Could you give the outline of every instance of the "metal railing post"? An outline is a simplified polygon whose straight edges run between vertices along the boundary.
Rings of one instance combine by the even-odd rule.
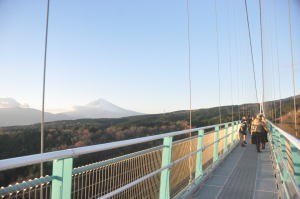
[[[280,147],[281,145],[280,149],[281,147],[282,161],[284,161],[286,163],[288,163],[287,155],[286,146],[286,141],[284,136],[280,134],[280,143],[281,143]],[[284,166],[283,168],[283,176],[282,174],[283,179],[281,180],[286,181],[288,177],[287,169]]]
[[[278,132],[279,131],[274,128],[275,133],[276,131],[276,136],[277,140],[276,138],[277,143],[277,147],[279,150],[281,156],[282,156],[281,145],[280,133]]]
[[[214,145],[213,161],[214,162],[216,162],[218,159],[218,146],[219,142],[217,141],[219,138],[219,126],[217,126],[215,127],[214,142],[215,142]]]
[[[66,158],[64,159],[54,160],[53,163],[53,170],[52,174],[54,178],[52,182],[52,186],[51,197],[53,199],[70,199],[71,197],[72,179],[73,159],[74,158]]]
[[[234,128],[234,122],[232,122],[231,125],[231,132],[232,130],[231,135],[231,148],[233,146],[234,136],[235,129]]]
[[[239,126],[239,122],[237,120],[236,123],[236,131],[235,131],[236,133],[239,129],[238,130]]]
[[[300,151],[292,144],[291,143],[292,158],[294,173],[294,177],[295,181],[299,188],[300,186]]]
[[[169,199],[170,197],[170,169],[166,169],[161,172],[160,185],[160,199]],[[170,164],[171,160],[172,152],[172,137],[165,137],[163,141],[163,146],[162,159],[162,163],[161,167],[164,167]]]
[[[196,170],[195,177],[196,179],[201,176],[203,175],[202,160],[202,150],[198,150],[201,149],[202,149],[203,145],[204,130],[199,130],[198,133],[197,149],[198,153],[197,151],[196,162]]]
[[[228,150],[227,142],[228,138],[227,136],[228,134],[228,125],[226,122],[225,127],[225,132],[224,145],[224,152],[225,154]]]
[[[278,151],[278,146],[277,142],[278,144],[278,139],[276,130],[272,127],[271,127],[270,131],[272,132],[272,136],[273,140],[272,138],[273,144],[275,151]],[[275,153],[275,157],[277,161],[277,162],[281,162],[280,161],[278,153]]]
[[[274,132],[271,124],[268,128],[271,132],[272,142],[273,146],[275,143],[275,139],[274,141],[275,137]]]
[[[276,158],[279,163],[281,160],[282,155],[281,146],[280,134],[279,133],[275,128],[272,128],[273,132],[275,136],[275,141],[274,139],[275,143],[275,147],[277,152],[278,150],[280,154],[278,154]]]

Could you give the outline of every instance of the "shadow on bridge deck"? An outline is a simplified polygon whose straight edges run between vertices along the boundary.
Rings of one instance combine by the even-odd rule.
[[[199,198],[212,199],[220,198],[221,199],[271,199],[278,198],[278,193],[275,174],[272,164],[271,154],[268,143],[265,150],[261,153],[257,153],[256,150],[255,145],[249,144],[245,147],[238,146],[219,166],[209,177],[209,178],[200,185],[193,194],[191,198],[195,199]]]

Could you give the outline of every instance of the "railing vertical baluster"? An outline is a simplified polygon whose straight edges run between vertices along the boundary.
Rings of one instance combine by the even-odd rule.
[[[286,145],[286,141],[284,136],[280,134],[279,137],[280,137],[281,151],[282,157],[282,161],[284,161],[287,165],[288,161],[287,158]],[[288,177],[287,169],[284,166],[283,168],[283,177],[282,175],[283,179],[281,180],[286,181]]]
[[[234,122],[231,122],[231,147],[233,147],[234,135],[235,130],[234,129]]]
[[[276,152],[278,151],[278,142],[279,138],[278,137],[278,133],[275,128],[272,127],[271,130],[273,137],[272,135],[273,139],[273,145]],[[275,157],[278,163],[279,161],[280,163],[280,157],[278,153],[275,153]]]
[[[228,136],[227,138],[228,132],[228,123],[226,123],[225,126],[225,133],[224,146],[224,153],[226,153],[228,149],[227,142]]]
[[[274,127],[273,130],[274,128],[273,133],[274,131],[276,139],[275,141],[276,149],[279,153],[279,155],[278,153],[279,157],[277,157],[278,162],[279,162],[281,161],[283,156],[282,157],[281,144],[280,134]]]
[[[217,126],[215,127],[214,142],[215,142],[214,145],[213,161],[214,162],[216,162],[218,159],[218,146],[219,142],[217,141],[219,138],[219,126]]]
[[[71,198],[72,180],[73,158],[66,158],[64,159],[54,160],[53,163],[53,170],[52,174],[54,178],[52,182],[52,187],[51,198],[54,199],[69,199]]]
[[[160,199],[169,199],[170,197],[170,168],[166,169],[161,172],[160,185]],[[165,137],[163,141],[163,148],[162,159],[162,163],[161,167],[164,167],[170,164],[171,160],[172,152],[172,137]]]
[[[235,135],[234,139],[235,141],[236,137],[236,133],[238,130],[239,125],[239,121],[235,121],[234,124],[235,129],[234,127],[235,131],[234,129],[234,137]]]
[[[300,188],[300,151],[292,144],[291,143],[292,158],[294,173],[294,177],[295,181],[299,188]]]
[[[272,143],[274,146],[275,140],[274,142],[275,137],[272,125],[269,125],[268,129],[270,130],[272,139]]]
[[[196,171],[195,178],[199,180],[200,179],[199,177],[203,175],[202,160],[202,153],[203,151],[201,150],[197,152],[196,161]],[[198,133],[198,139],[197,146],[197,150],[202,149],[203,145],[204,130],[199,130]]]

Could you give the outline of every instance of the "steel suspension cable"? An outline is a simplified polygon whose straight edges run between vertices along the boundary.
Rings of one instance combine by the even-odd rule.
[[[273,114],[274,120],[273,120],[276,125],[276,111],[277,113],[276,106],[276,100],[275,102],[276,96],[275,82],[274,78],[275,78],[274,60],[273,52],[272,50],[271,55],[271,61],[272,71],[272,75],[273,79],[272,84],[273,90],[272,88],[273,92],[273,101],[272,106],[273,104],[273,109],[274,113]],[[271,40],[271,48],[273,51],[273,44],[272,37]]]
[[[240,60],[239,57],[241,56],[236,56],[237,76],[236,91],[237,89],[237,107],[238,115],[238,119],[239,121],[241,117],[240,112],[240,88],[239,73],[240,69],[239,71]],[[238,43],[237,41],[240,40],[239,33],[239,29],[237,28],[236,19],[238,19],[236,15],[236,9],[234,9],[234,36],[235,34],[234,38],[238,38],[235,41],[235,50],[236,54],[238,54],[240,53]],[[233,8],[235,8],[234,6]]]
[[[215,0],[214,3],[215,19],[215,24],[216,38],[217,54],[217,67],[218,83],[218,94],[219,100],[218,98],[219,104],[219,122],[221,125],[222,121],[221,106],[221,88],[220,71],[220,54],[219,49],[220,51],[219,42],[219,36],[218,23],[218,19],[217,4],[217,0]]]
[[[190,21],[189,4],[189,0],[186,0],[186,4],[187,18],[187,32],[188,50],[188,71],[189,89],[189,124],[190,130],[192,127],[192,96],[191,79],[191,55],[190,32]]]
[[[293,93],[294,113],[294,125],[296,136],[298,136],[297,121],[297,117],[296,100],[296,94],[295,77],[295,68],[294,64],[293,45],[292,33],[291,16],[291,4],[290,0],[288,0],[288,5],[289,23],[289,30],[290,48],[291,59],[292,75]]]
[[[276,0],[275,1],[275,3],[273,9],[274,9],[274,13],[275,17],[274,15],[275,25],[275,36],[276,50],[277,66],[277,70],[278,82],[279,98],[279,111],[280,119],[280,123],[282,123],[282,103],[281,96],[282,98],[281,93],[281,78],[280,74],[279,59],[278,46],[278,42],[277,25],[277,18],[276,9],[277,7]]]
[[[262,101],[260,113],[263,113],[264,115],[264,101],[265,99],[264,94],[265,90],[264,75],[264,58],[263,41],[263,34],[262,17],[262,9],[261,0],[259,0],[259,6],[260,22],[260,34],[261,50],[261,64],[262,80]]]
[[[190,15],[189,4],[189,0],[186,0],[186,5],[187,23],[187,33],[188,51],[188,70],[189,88],[189,128],[192,129],[192,94],[191,69],[191,51],[190,34]],[[189,158],[189,162],[190,176],[189,183],[193,182],[192,181],[192,173],[191,158]],[[192,148],[192,144],[190,139],[189,144],[190,152],[191,154]],[[190,138],[192,136],[190,132],[189,134]]]
[[[246,13],[247,24],[248,30],[248,35],[250,50],[251,55],[252,69],[254,84],[255,88],[256,102],[259,103],[258,96],[257,83],[256,79],[255,66],[253,52],[252,39],[250,26],[249,17],[248,11],[247,0],[244,0],[245,7]]]
[[[50,4],[50,0],[47,0],[46,20],[45,40],[44,47],[44,51],[43,70],[43,77],[42,96],[42,104],[41,123],[41,153],[45,152],[44,151],[44,132],[45,126],[44,128],[45,118],[45,90],[46,76],[47,58],[48,39],[48,30],[49,16]],[[40,175],[43,176],[43,163],[41,163],[40,168]]]
[[[231,110],[231,122],[235,121],[234,120],[233,116],[234,118],[233,102],[233,88],[232,67],[231,46],[231,35],[230,28],[228,29],[229,45],[229,61],[230,83],[230,87],[231,103],[232,103]],[[229,11],[230,6],[226,7],[228,8],[227,12],[228,18],[229,18],[230,9]],[[231,2],[230,0],[229,3]]]
[[[231,104],[232,102],[231,111],[231,120],[233,123],[234,119],[234,111],[233,96],[233,82],[232,78],[233,80],[232,75],[232,68],[231,61],[230,62],[229,67],[230,65],[230,83],[231,97]],[[231,60],[231,58],[229,59]]]

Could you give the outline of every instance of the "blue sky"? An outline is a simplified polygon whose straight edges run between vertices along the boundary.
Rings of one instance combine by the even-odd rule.
[[[104,98],[122,107],[145,113],[156,113],[189,108],[188,87],[188,62],[186,0],[129,0],[125,1],[115,0],[62,0],[51,0],[49,28],[49,38],[46,87],[46,110],[54,112],[68,110],[74,105],[82,105],[99,98]],[[0,0],[0,97],[12,97],[23,103],[27,103],[32,107],[41,109],[41,98],[46,1],[26,0]],[[255,96],[244,6],[244,0],[217,0],[218,22],[220,46],[221,105],[255,102]],[[218,106],[217,53],[215,24],[214,1],[202,1],[190,0],[191,61],[192,77],[192,108]],[[266,99],[273,99],[279,97],[278,84],[277,62],[279,67],[283,97],[292,96],[288,15],[287,0],[263,0],[263,26],[265,59]],[[258,1],[248,0],[251,27],[253,39],[255,66],[259,90],[261,92],[261,73],[259,15]],[[299,93],[300,83],[299,57],[300,49],[300,1],[292,0],[292,21],[295,65],[297,69],[296,74],[297,93]],[[276,29],[278,36],[279,62],[276,57]],[[231,75],[233,80],[233,90],[230,85]],[[275,16],[277,20],[277,30],[275,26]]]

